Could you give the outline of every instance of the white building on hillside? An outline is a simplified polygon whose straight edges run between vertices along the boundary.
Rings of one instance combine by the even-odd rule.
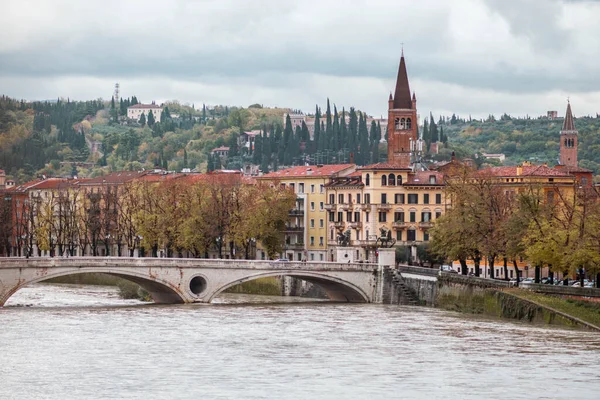
[[[140,119],[142,114],[144,114],[147,121],[149,112],[152,111],[155,121],[159,122],[163,110],[163,106],[159,106],[154,103],[151,104],[138,104],[128,107],[127,112],[127,116],[129,119],[133,119],[137,121]]]

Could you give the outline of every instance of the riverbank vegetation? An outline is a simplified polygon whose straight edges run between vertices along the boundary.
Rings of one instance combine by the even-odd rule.
[[[498,318],[503,318],[538,323],[566,326],[590,327],[585,324],[590,324],[600,329],[600,304],[582,300],[574,300],[556,296],[546,295],[516,288],[503,290],[456,286],[446,286],[440,289],[436,302],[436,306],[443,309],[462,313],[483,315]]]

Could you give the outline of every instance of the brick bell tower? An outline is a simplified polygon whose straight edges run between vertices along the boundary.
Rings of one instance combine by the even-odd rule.
[[[577,155],[578,147],[578,132],[574,125],[574,121],[571,109],[570,102],[568,102],[566,113],[562,129],[560,133],[560,164],[565,166],[576,167],[578,166],[578,159]]]
[[[388,105],[388,162],[394,164],[399,167],[408,168],[411,162],[411,141],[415,141],[418,139],[417,122],[416,97],[414,92],[411,99],[411,94],[408,79],[404,56],[402,52],[397,78],[394,96],[390,93]]]

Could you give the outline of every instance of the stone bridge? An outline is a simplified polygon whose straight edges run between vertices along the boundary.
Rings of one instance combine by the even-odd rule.
[[[0,260],[0,306],[4,305],[8,298],[22,287],[52,278],[84,273],[102,273],[122,278],[136,283],[148,291],[156,303],[208,303],[217,295],[228,288],[243,282],[263,277],[288,276],[299,278],[322,287],[331,300],[347,302],[381,302],[382,284],[383,274],[376,264],[350,264],[326,262],[287,262],[209,259],[89,257],[75,257],[71,258],[6,258]]]

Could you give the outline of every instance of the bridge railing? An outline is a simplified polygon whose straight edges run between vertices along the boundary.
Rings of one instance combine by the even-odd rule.
[[[138,266],[159,267],[163,266],[189,268],[203,266],[215,268],[228,268],[275,269],[288,270],[292,269],[303,270],[345,270],[372,271],[377,269],[377,264],[363,263],[343,263],[319,261],[302,262],[296,261],[256,260],[232,259],[175,258],[133,257],[32,257],[28,258],[22,257],[12,257],[8,258],[0,258],[0,268],[7,267],[34,266],[38,267],[69,266],[92,266],[129,267]]]

